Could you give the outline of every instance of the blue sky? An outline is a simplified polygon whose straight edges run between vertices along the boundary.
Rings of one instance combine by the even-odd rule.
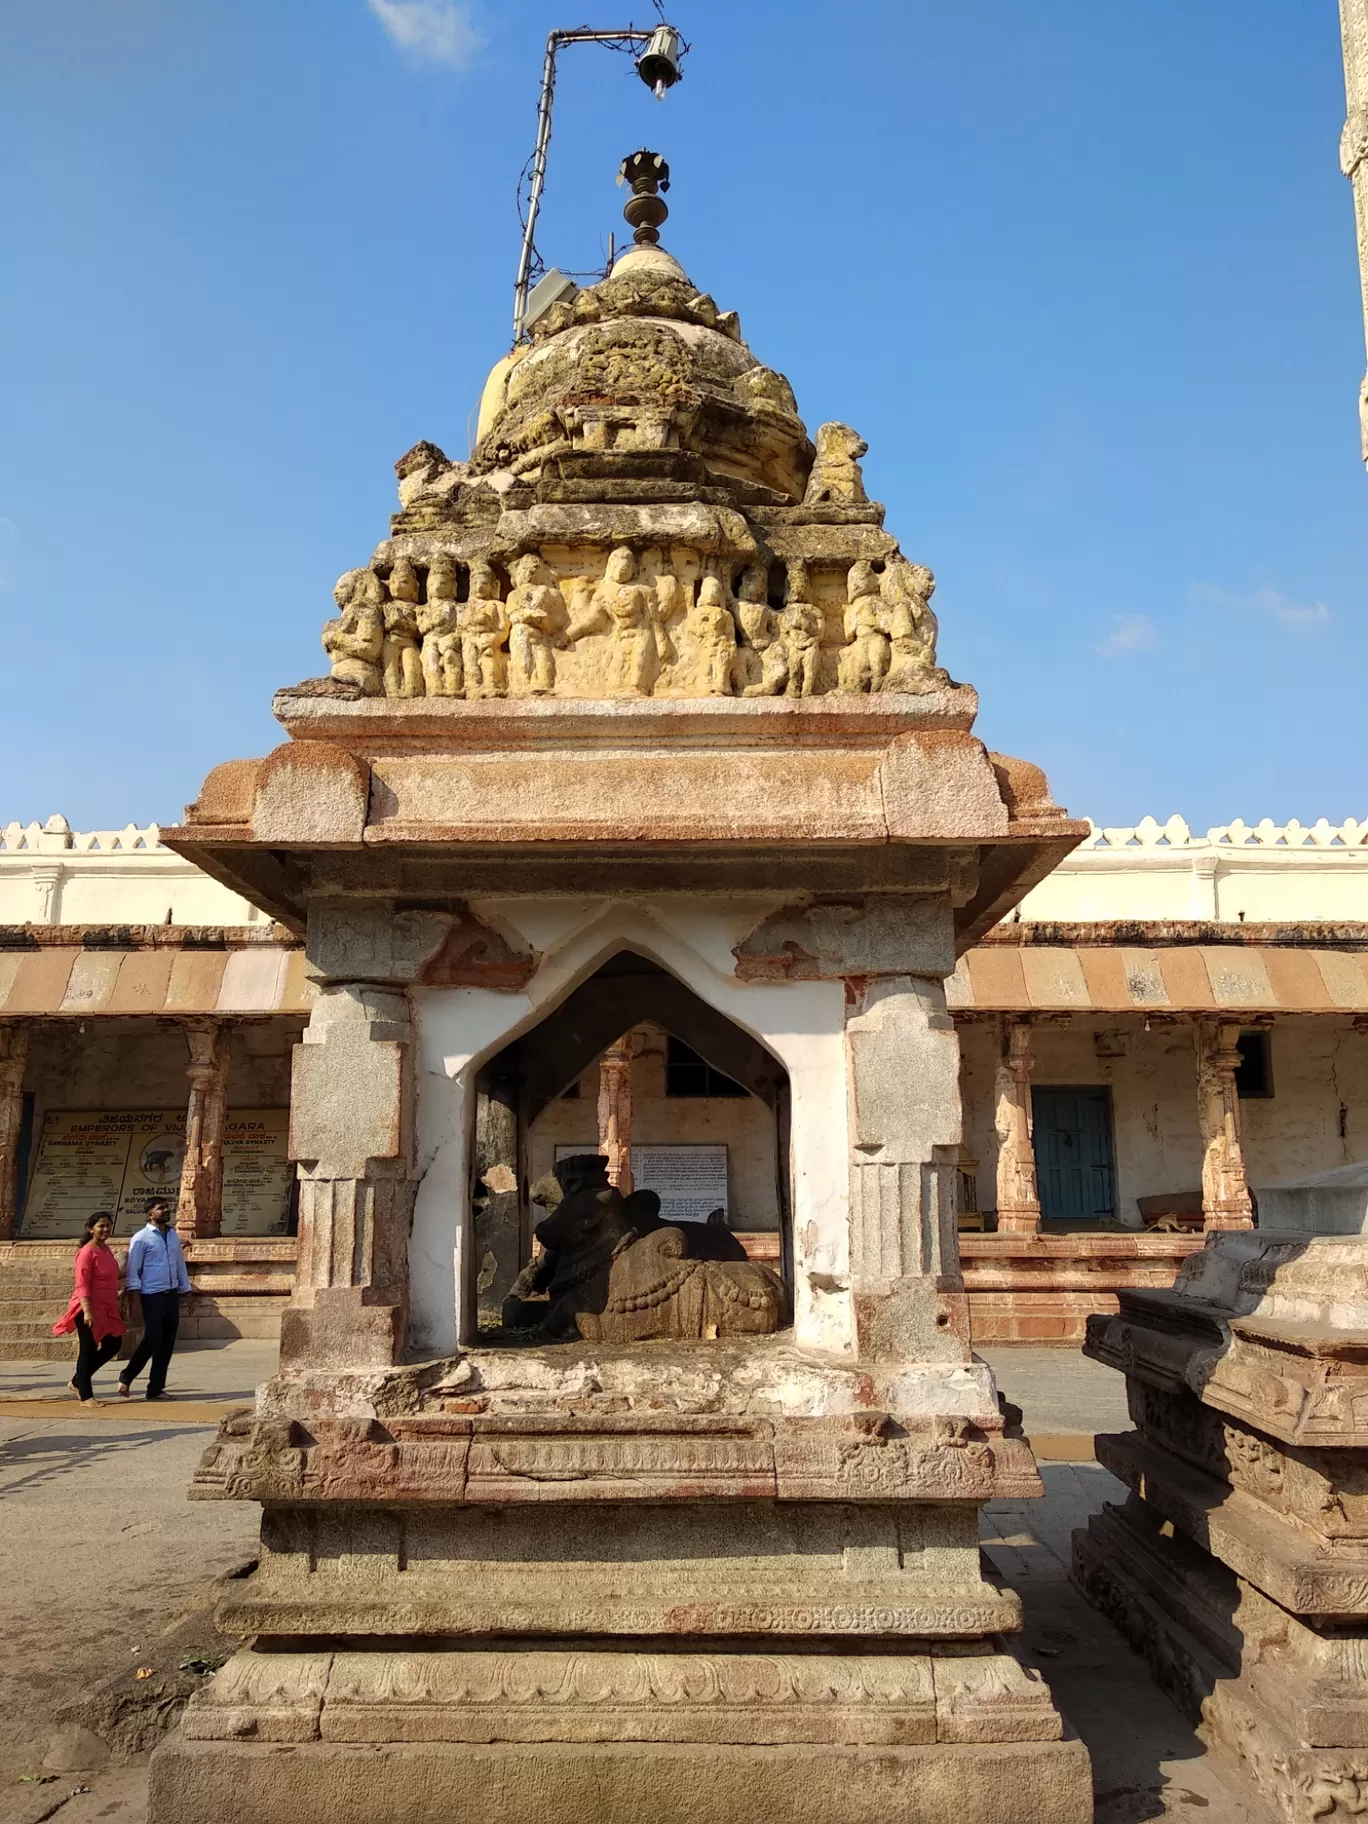
[[[1334,0],[985,0],[671,1],[692,48],[685,83],[657,105],[620,56],[587,48],[565,54],[541,247],[554,264],[589,269],[620,222],[619,159],[645,142],[673,164],[667,245],[794,385],[809,425],[842,417],[869,439],[866,474],[907,554],[936,570],[944,662],[981,690],[983,738],[1044,765],[1062,802],[1107,824],[1178,811],[1194,822],[1368,815],[1362,756],[1367,482],[1358,455],[1356,393],[1364,361],[1350,190],[1336,168],[1343,99]],[[0,821],[65,812],[80,828],[176,818],[211,764],[273,747],[272,689],[323,669],[318,637],[336,575],[368,557],[393,508],[393,460],[424,436],[460,457],[485,372],[505,349],[518,236],[513,187],[531,144],[544,33],[582,13],[537,0],[0,0],[0,171],[6,255],[0,317],[0,620],[8,662],[0,743]]]

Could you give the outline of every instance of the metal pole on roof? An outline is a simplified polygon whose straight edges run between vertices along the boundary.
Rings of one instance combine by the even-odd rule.
[[[596,30],[589,28],[551,31],[547,40],[539,104],[537,138],[532,160],[528,209],[515,285],[513,336],[515,346],[524,339],[528,296],[535,257],[535,230],[545,185],[555,87],[557,54],[562,46],[577,43],[600,43],[619,49],[642,49],[637,59],[637,71],[659,99],[681,78],[680,61],[685,49],[679,31],[664,23],[649,29]]]

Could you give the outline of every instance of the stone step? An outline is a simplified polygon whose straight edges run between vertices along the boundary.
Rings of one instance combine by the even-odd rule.
[[[0,1339],[16,1343],[28,1340],[51,1340],[54,1318],[10,1319],[0,1322]],[[56,1339],[65,1342],[69,1340],[74,1348],[74,1339]]]
[[[75,1361],[74,1338],[54,1338],[49,1334],[46,1340],[30,1338],[12,1341],[0,1328],[0,1361],[7,1362],[42,1361]],[[4,1407],[0,1404],[0,1416]]]
[[[49,1299],[58,1297],[69,1298],[73,1284],[73,1276],[70,1269],[48,1274],[39,1274],[30,1269],[7,1269],[0,1265],[0,1295],[7,1299],[27,1299],[32,1298]]]

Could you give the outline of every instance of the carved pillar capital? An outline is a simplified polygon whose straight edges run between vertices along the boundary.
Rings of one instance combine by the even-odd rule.
[[[995,1076],[995,1122],[998,1144],[996,1183],[998,1232],[1033,1236],[1039,1231],[1041,1216],[1031,1122],[1030,1082],[1034,1067],[1033,1034],[1029,1020],[1003,1015],[1000,1026],[999,1056]]]
[[[15,1229],[19,1189],[17,1174],[18,1160],[18,1143],[23,1107],[23,1087],[30,1031],[25,1024],[3,1022],[0,1026],[0,1241],[12,1239]]]
[[[1238,1022],[1202,1019],[1195,1030],[1199,1124],[1204,1148],[1202,1175],[1204,1227],[1207,1231],[1253,1228],[1253,1207],[1248,1188],[1240,1135],[1239,1106],[1235,1075],[1240,1063]]]

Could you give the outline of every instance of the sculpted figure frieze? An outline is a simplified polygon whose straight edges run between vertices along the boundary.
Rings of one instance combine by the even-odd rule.
[[[787,648],[780,636],[778,618],[768,602],[768,572],[764,565],[747,567],[736,590],[736,621],[738,645],[732,669],[734,694],[744,697],[779,695],[784,691],[788,675]]]
[[[425,694],[430,697],[461,697],[464,687],[462,644],[457,603],[458,581],[456,566],[450,558],[439,556],[429,568],[427,578],[427,602],[418,610],[417,619],[422,639],[421,655]]]
[[[677,656],[659,617],[656,592],[638,577],[637,558],[629,547],[618,547],[609,556],[603,580],[589,598],[586,611],[570,625],[567,637],[571,643],[603,631],[611,635],[611,650],[605,681],[607,695],[650,696],[663,665]]]
[[[510,625],[509,668],[509,694],[514,697],[551,695],[555,685],[555,651],[568,643],[565,598],[540,556],[534,553],[520,558],[512,565],[512,585],[506,606]]]
[[[510,627],[508,613],[502,600],[498,578],[490,563],[478,562],[471,567],[470,596],[459,612],[466,697],[473,700],[502,697],[506,691],[508,658],[507,649]]]
[[[795,560],[788,566],[788,600],[780,618],[779,629],[784,658],[785,694],[795,697],[807,697],[817,693],[821,671],[821,647],[826,618],[810,599],[810,579],[808,566],[800,560]]]
[[[862,559],[851,567],[848,577],[848,600],[844,615],[846,642],[838,662],[838,686],[841,691],[856,694],[878,690],[889,668],[890,642],[884,627],[884,607],[880,577],[871,562]]]
[[[354,569],[344,574],[334,588],[334,598],[340,610],[339,616],[325,624],[322,643],[331,661],[331,676],[340,683],[354,685],[362,696],[379,696],[385,694],[382,660],[384,640],[384,591],[379,579],[371,569]]]
[[[420,592],[417,573],[411,561],[401,556],[394,564],[387,585],[388,598],[384,607],[384,632],[382,660],[386,696],[410,698],[424,695],[423,673],[419,649],[418,605]]]
[[[931,571],[898,555],[843,564],[789,557],[782,599],[774,591],[775,560],[750,561],[738,573],[724,555],[663,542],[640,551],[623,542],[601,557],[562,548],[553,564],[541,550],[522,551],[508,566],[501,551],[466,561],[440,548],[424,561],[404,553],[345,574],[334,591],[340,613],[322,632],[333,680],[364,696],[484,699],[570,697],[811,697],[823,694],[924,693],[950,683],[936,664],[937,620],[929,604],[936,583]],[[827,642],[841,598],[842,643]]]

